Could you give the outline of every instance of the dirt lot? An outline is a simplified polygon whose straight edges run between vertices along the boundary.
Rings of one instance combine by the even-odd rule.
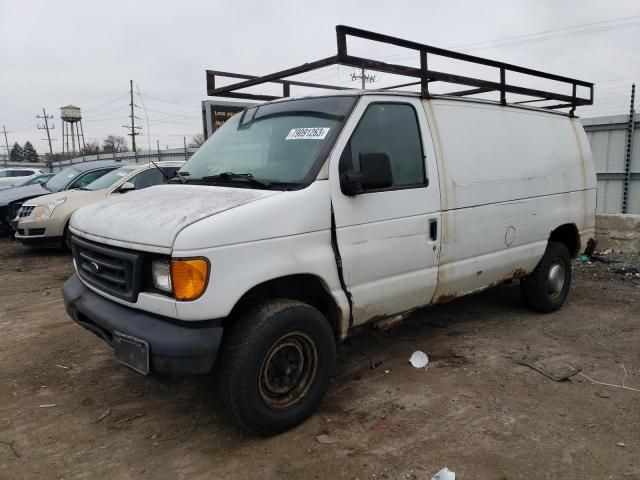
[[[625,385],[640,389],[640,280],[612,273],[605,264],[577,262],[572,290],[563,310],[543,317],[522,308],[516,283],[432,309],[387,332],[366,331],[340,347],[337,375],[319,412],[302,426],[275,438],[261,439],[244,434],[225,414],[218,403],[211,378],[186,378],[164,383],[137,374],[114,362],[110,349],[90,333],[73,324],[64,311],[59,288],[71,273],[71,259],[63,253],[31,251],[0,239],[0,479],[130,479],[270,478],[428,479],[446,465],[461,479],[577,479],[640,478],[640,392],[596,385],[580,375],[560,384],[512,361],[526,356],[555,372],[566,372],[566,365],[580,366],[594,380],[622,384],[626,368]],[[419,349],[429,353],[431,362],[426,372],[415,369],[407,362],[412,352]],[[382,362],[376,369],[370,368],[370,362]]]

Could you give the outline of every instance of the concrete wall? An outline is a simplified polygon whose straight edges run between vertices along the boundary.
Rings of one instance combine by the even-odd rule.
[[[640,252],[640,215],[626,214],[596,214],[596,228],[597,250],[610,249],[615,251],[630,252]]]

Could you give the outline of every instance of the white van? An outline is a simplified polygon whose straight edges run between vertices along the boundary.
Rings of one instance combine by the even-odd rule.
[[[525,303],[536,311],[553,312],[564,304],[571,282],[571,261],[594,235],[596,179],[586,134],[576,117],[542,109],[454,97],[375,91],[342,91],[332,94],[281,99],[251,107],[231,118],[194,154],[171,184],[129,194],[77,210],[70,221],[76,274],[65,283],[63,291],[67,311],[74,320],[112,345],[117,359],[141,373],[160,372],[180,374],[210,372],[216,363],[223,399],[242,425],[263,436],[280,432],[304,420],[315,410],[327,389],[335,360],[336,344],[365,323],[405,316],[419,308],[453,299],[519,278]]]

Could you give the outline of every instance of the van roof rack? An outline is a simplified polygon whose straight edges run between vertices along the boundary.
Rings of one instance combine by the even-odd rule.
[[[338,25],[336,29],[337,45],[337,54],[329,57],[263,76],[256,76],[220,71],[206,70],[207,94],[213,96],[268,101],[290,96],[291,86],[295,86],[337,90],[353,90],[347,87],[307,82],[287,79],[290,77],[333,65],[340,65],[414,78],[418,80],[378,89],[386,91],[411,86],[420,86],[420,96],[430,97],[429,85],[435,82],[463,85],[474,88],[437,94],[442,95],[462,97],[489,92],[499,92],[501,104],[507,105],[507,93],[529,97],[509,104],[514,105],[548,101],[561,102],[540,107],[551,110],[570,108],[569,113],[572,117],[577,106],[593,104],[593,83],[566,77],[418,43],[353,27]],[[362,57],[350,55],[347,48],[347,37],[354,37],[413,50],[419,54],[420,68],[379,61]],[[484,66],[497,68],[499,75],[499,81],[492,81],[433,70],[429,69],[429,56],[438,56]],[[507,82],[507,72],[558,82],[566,86],[571,86],[571,94],[566,94],[515,85]],[[249,93],[238,91],[251,87],[269,83],[282,84],[282,96]],[[216,87],[216,76],[243,80],[226,86]],[[588,88],[588,98],[578,95],[578,87]]]

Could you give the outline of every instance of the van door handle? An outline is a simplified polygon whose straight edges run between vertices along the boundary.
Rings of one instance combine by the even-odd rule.
[[[429,227],[430,233],[430,239],[433,241],[437,241],[438,229],[438,224],[437,219],[432,219],[431,218]]]

